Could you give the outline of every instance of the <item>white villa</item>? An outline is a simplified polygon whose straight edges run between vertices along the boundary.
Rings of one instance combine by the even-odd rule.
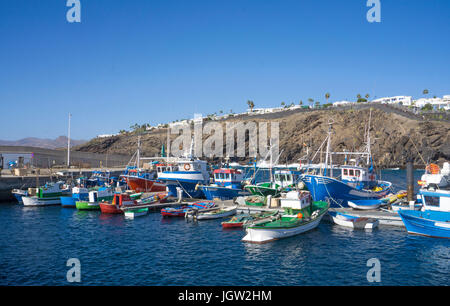
[[[394,96],[392,97],[385,97],[373,100],[371,102],[375,103],[390,104],[399,104],[407,106],[413,105],[412,104],[413,101],[411,96]]]
[[[428,104],[429,104],[434,107],[432,108],[439,109],[450,110],[450,95],[444,95],[443,98],[422,98],[415,101],[414,102],[414,106],[421,108]]]
[[[342,100],[344,101],[339,101],[331,103],[334,105],[332,106],[343,106],[356,103],[357,102],[353,102]]]

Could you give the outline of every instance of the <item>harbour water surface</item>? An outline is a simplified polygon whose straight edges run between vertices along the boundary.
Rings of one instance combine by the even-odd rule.
[[[219,219],[188,224],[184,219],[162,219],[158,212],[133,220],[126,220],[120,215],[103,215],[99,212],[86,212],[57,207],[27,208],[14,203],[0,205],[0,221],[2,233],[0,237],[0,285],[75,285],[66,281],[67,268],[66,263],[69,258],[78,258],[81,263],[81,285],[450,285],[450,241],[409,235],[401,227],[382,227],[371,232],[351,230],[323,222],[313,231],[294,237],[262,245],[249,244],[241,242],[244,230],[222,230]],[[381,264],[381,283],[368,283],[366,276],[369,269],[366,264],[370,258],[378,258]],[[404,188],[405,171],[383,171],[383,179],[390,180],[399,188]],[[419,179],[421,172],[417,171],[415,177]]]

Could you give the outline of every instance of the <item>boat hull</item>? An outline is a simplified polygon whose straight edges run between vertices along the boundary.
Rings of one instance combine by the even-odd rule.
[[[257,185],[249,185],[245,186],[245,189],[249,191],[251,194],[265,197],[271,195],[271,196],[275,196],[279,194],[280,193],[277,189],[269,187]]]
[[[137,217],[146,215],[148,212],[148,208],[144,208],[146,209],[138,209],[127,211],[124,212],[124,214],[125,218],[129,219],[133,219]]]
[[[348,201],[357,200],[366,200],[379,199],[386,196],[390,191],[391,183],[387,182],[380,182],[387,185],[382,189],[384,190],[376,191],[360,190],[333,178],[315,175],[302,175],[302,180],[305,184],[310,192],[314,201],[330,201],[331,207],[348,207]]]
[[[294,236],[311,230],[317,227],[325,214],[322,214],[313,220],[303,224],[297,227],[289,228],[266,229],[254,228],[251,227],[247,228],[247,232],[246,236],[241,240],[245,242],[256,243],[265,243],[280,239]]]
[[[216,213],[202,213],[197,216],[196,217],[197,220],[205,220],[218,219],[230,216],[235,215],[237,210],[237,207],[235,207],[230,209],[226,209],[222,212]]]
[[[98,202],[93,202],[81,201],[77,201],[76,204],[76,208],[79,210],[100,210],[100,207]]]
[[[328,213],[331,217],[333,222],[338,225],[345,227],[357,229],[361,228],[364,229],[373,229],[379,226],[379,221],[374,219],[373,220],[369,220],[369,218],[361,218],[349,215],[347,215],[329,211]],[[344,219],[345,218],[340,218],[339,215],[347,217]]]
[[[60,205],[61,203],[60,197],[56,197],[52,198],[48,197],[49,198],[39,198],[35,196],[31,197],[22,197],[24,207],[25,206],[43,206],[56,205]]]
[[[105,202],[103,203],[99,203],[100,209],[102,213],[109,214],[121,214],[124,212],[115,204],[113,204]]]
[[[131,176],[127,176],[127,183],[130,189],[135,191],[136,192],[156,192],[165,191],[166,189],[166,185],[162,182],[155,180],[151,180],[143,178],[135,177]]]
[[[200,187],[199,187],[202,191],[207,200],[213,200],[217,199],[224,200],[228,200],[233,199],[239,196],[244,196],[249,195],[249,192],[245,190],[241,189],[230,188],[219,186],[202,186]]]
[[[202,190],[201,189],[197,187],[198,181],[183,181],[180,180],[176,181],[166,181],[166,185],[168,190],[169,196],[177,197],[177,187],[181,188],[183,191],[183,197],[202,198],[204,198],[204,194]]]
[[[408,232],[408,233],[432,237],[441,238],[450,238],[450,213],[446,212],[430,211],[425,211],[425,212],[413,210],[399,210],[398,212]]]
[[[360,210],[371,210],[379,208],[383,202],[380,200],[356,200],[350,201],[351,200],[347,201],[349,207]]]

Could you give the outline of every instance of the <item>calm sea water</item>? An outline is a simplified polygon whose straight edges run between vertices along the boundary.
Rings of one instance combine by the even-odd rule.
[[[69,258],[78,258],[81,263],[81,285],[374,285],[366,280],[367,260],[371,258],[379,258],[381,266],[381,285],[450,285],[450,241],[409,235],[401,227],[382,227],[372,232],[354,231],[323,222],[313,231],[294,237],[262,245],[254,245],[241,242],[244,230],[222,230],[219,219],[188,224],[184,219],[162,219],[158,212],[133,220],[125,220],[121,215],[103,215],[99,212],[82,212],[58,207],[28,208],[13,203],[0,205],[0,285],[73,285],[65,280],[69,267],[65,265]],[[405,171],[383,171],[383,178],[394,182],[397,188],[405,188]],[[416,179],[421,173],[416,171]]]

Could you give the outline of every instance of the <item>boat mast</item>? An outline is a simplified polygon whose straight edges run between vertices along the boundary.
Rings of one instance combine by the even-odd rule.
[[[140,163],[140,136],[138,136],[138,141],[137,156],[137,169],[139,169]]]
[[[329,126],[327,140],[327,145],[325,159],[325,163],[324,176],[327,176],[327,173],[328,161],[330,155],[330,165],[331,163],[331,155],[330,151],[331,133],[331,129],[332,123],[333,122],[329,121]]]
[[[67,147],[68,145],[67,154],[67,166],[69,169],[70,165],[70,126],[71,118],[71,114],[69,113],[68,130],[68,143]]]
[[[368,141],[367,148],[368,153],[367,160],[367,165],[368,165],[370,160],[371,154],[371,140],[370,136],[371,118],[371,113],[372,109],[370,109],[369,118],[368,128],[367,133],[367,143]]]

